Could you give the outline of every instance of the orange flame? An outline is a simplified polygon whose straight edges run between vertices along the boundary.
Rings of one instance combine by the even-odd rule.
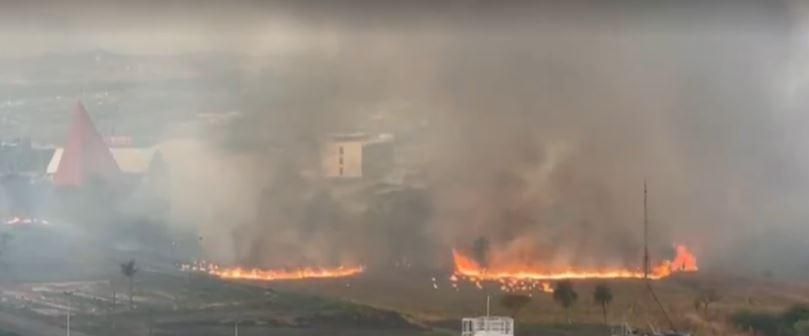
[[[522,265],[497,265],[487,268],[480,265],[472,258],[464,255],[457,251],[453,250],[456,277],[464,277],[477,283],[481,281],[498,281],[512,285],[500,287],[519,290],[525,289],[526,285],[514,283],[514,281],[558,280],[567,279],[601,279],[624,278],[644,278],[643,271],[624,269],[589,270],[578,270],[570,269],[558,271],[550,271]],[[684,245],[676,245],[676,256],[673,261],[664,261],[650,270],[649,278],[655,280],[665,278],[676,272],[693,272],[698,270],[696,257]],[[550,284],[542,283],[542,290],[548,292],[547,288],[550,288]]]
[[[326,278],[338,278],[354,276],[363,272],[364,266],[348,267],[341,266],[333,268],[314,267],[307,267],[295,269],[266,269],[250,268],[252,269],[237,267],[229,268],[221,267],[215,264],[202,262],[192,265],[183,265],[182,270],[202,272],[224,279],[258,280],[263,281],[294,280]]]
[[[693,272],[698,270],[697,261],[696,257],[683,245],[676,245],[676,255],[675,259],[671,263],[670,267],[674,272],[680,271],[689,272]]]

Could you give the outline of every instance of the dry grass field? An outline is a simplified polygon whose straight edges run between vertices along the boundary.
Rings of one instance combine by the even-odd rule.
[[[486,295],[492,296],[492,314],[508,315],[508,311],[498,304],[498,299],[503,294],[496,284],[484,284],[482,289],[470,283],[462,283],[456,288],[452,287],[447,274],[395,274],[384,275],[376,274],[340,281],[316,282],[285,282],[271,284],[275,288],[342,299],[371,306],[399,311],[419,321],[452,325],[461,317],[485,314]],[[761,278],[747,278],[705,273],[685,274],[652,282],[652,287],[677,329],[687,330],[701,334],[732,334],[739,333],[728,322],[729,315],[743,310],[777,312],[795,304],[809,302],[809,285]],[[614,298],[608,309],[608,324],[630,323],[633,327],[646,328],[651,324],[661,329],[669,329],[665,315],[649,294],[642,280],[609,280],[605,282],[612,290]],[[536,291],[522,293],[532,296],[532,301],[519,313],[518,322],[530,330],[529,325],[554,326],[564,328],[566,324],[565,310],[553,300],[552,294]],[[603,325],[602,309],[593,301],[593,289],[601,280],[582,280],[573,282],[579,298],[569,312],[575,325]],[[695,301],[708,289],[718,294],[718,301],[709,304],[708,309],[695,307]]]

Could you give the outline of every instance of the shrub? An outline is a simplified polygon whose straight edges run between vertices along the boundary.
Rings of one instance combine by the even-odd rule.
[[[731,322],[740,329],[745,330],[751,330],[760,335],[771,336],[809,336],[809,306],[803,305],[796,305],[779,314],[765,313],[758,313],[746,311],[738,312],[731,316]]]

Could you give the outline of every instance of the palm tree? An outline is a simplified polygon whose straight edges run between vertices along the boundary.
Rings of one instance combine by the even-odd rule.
[[[572,323],[570,316],[570,307],[574,304],[578,297],[578,295],[573,288],[573,283],[569,280],[562,280],[557,283],[553,293],[553,297],[555,301],[562,305],[565,310],[566,317],[568,324]]]
[[[531,298],[525,295],[515,294],[506,294],[500,298],[500,304],[505,308],[511,311],[512,316],[515,320],[520,310],[528,304],[531,300]]]
[[[613,296],[611,289],[604,283],[599,283],[595,288],[593,293],[593,297],[594,301],[601,306],[605,325],[607,324],[607,306],[612,302]]]
[[[128,279],[129,289],[129,305],[131,310],[133,307],[133,279],[138,269],[136,268],[134,259],[124,263],[120,264],[121,269],[121,273]]]

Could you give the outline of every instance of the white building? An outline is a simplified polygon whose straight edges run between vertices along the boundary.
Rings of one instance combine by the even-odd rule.
[[[125,174],[140,175],[145,175],[151,164],[153,159],[158,151],[157,147],[114,147],[109,149],[120,170]],[[46,169],[46,172],[49,176],[55,174],[63,157],[64,149],[60,147],[55,149]]]
[[[495,316],[480,316],[482,317],[466,318],[462,318],[462,336],[514,336],[514,321],[511,317]]]
[[[321,164],[323,176],[330,178],[346,178],[379,177],[390,171],[393,161],[393,152],[392,148],[393,134],[383,134],[373,137],[360,133],[333,135],[322,144],[321,151]]]
[[[362,177],[363,173],[362,166],[362,159],[364,139],[351,139],[339,140],[339,139],[328,142],[323,145],[322,160],[322,167],[324,176],[334,178],[338,177],[353,178],[357,178]]]

